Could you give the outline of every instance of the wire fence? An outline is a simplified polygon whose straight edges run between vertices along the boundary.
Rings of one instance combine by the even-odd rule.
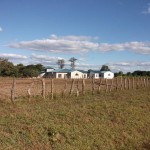
[[[92,93],[93,95],[97,93],[101,93],[102,91],[106,92],[110,92],[116,90],[125,90],[150,87],[150,78],[148,77],[116,77],[118,78],[110,79],[106,79],[102,78],[98,79],[62,79],[46,78],[38,79],[18,78],[0,78],[0,99],[3,100],[11,100],[13,104],[15,100],[21,97],[28,97],[30,101],[30,98],[36,96],[40,96],[45,99],[45,98],[49,98],[53,99],[55,94],[64,97],[68,95],[70,96],[73,95],[79,96],[80,95],[84,95],[87,93]]]

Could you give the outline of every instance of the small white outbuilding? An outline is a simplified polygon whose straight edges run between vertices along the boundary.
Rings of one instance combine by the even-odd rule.
[[[107,79],[113,79],[114,77],[114,73],[110,71],[101,71],[100,73],[100,77]]]

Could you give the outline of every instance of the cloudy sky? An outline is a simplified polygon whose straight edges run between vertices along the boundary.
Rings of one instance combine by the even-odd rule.
[[[79,69],[100,69],[103,64],[108,65],[112,71],[119,71],[121,70],[125,72],[137,70],[150,70],[150,0],[1,0],[0,5],[0,57],[7,58],[15,64],[22,63],[25,65],[41,63],[45,66],[50,66],[57,67],[56,63],[58,59],[64,59],[66,62],[66,68],[69,68],[69,58],[73,57],[77,58],[76,67]]]

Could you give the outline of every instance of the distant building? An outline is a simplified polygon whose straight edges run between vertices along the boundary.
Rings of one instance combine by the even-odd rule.
[[[107,79],[113,79],[114,77],[114,73],[113,73],[110,71],[101,71],[100,73],[100,77]]]
[[[93,78],[98,79],[99,78],[100,72],[99,70],[89,70],[88,72],[88,76],[89,78]]]
[[[87,78],[87,73],[86,72],[82,72],[77,70],[65,69],[55,69],[57,70],[52,70],[46,73],[45,76],[45,77],[54,78],[64,78],[62,79],[67,78],[79,79],[82,78]]]

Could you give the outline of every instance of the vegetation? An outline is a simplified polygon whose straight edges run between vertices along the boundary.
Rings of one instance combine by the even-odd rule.
[[[60,69],[63,69],[65,65],[65,60],[63,59],[58,59],[57,63]]]
[[[102,65],[101,69],[99,70],[102,71],[110,71],[109,67],[106,65]]]
[[[0,58],[0,76],[7,77],[5,76],[14,77],[37,77],[41,71],[42,71],[44,67],[41,64],[31,65],[24,66],[23,64],[19,64],[15,66],[14,64],[8,61],[8,59],[6,59]]]
[[[75,149],[82,150],[119,150],[141,149],[146,150],[150,149],[150,93],[149,89],[143,88],[139,89],[129,90],[98,94],[94,96],[89,94],[84,97],[74,97],[63,99],[59,98],[52,100],[43,100],[39,97],[34,98],[29,102],[25,99],[21,98],[20,100],[16,101],[14,106],[8,102],[0,101],[0,139],[1,149],[27,149],[31,150],[40,149],[67,150],[71,150]]]
[[[77,60],[77,59],[73,57],[68,60],[71,62],[71,68],[74,69],[75,69],[75,63]]]

